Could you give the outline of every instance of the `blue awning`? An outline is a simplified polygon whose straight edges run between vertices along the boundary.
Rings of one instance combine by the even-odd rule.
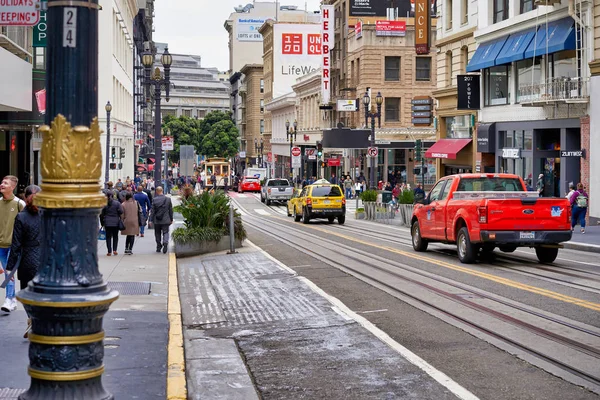
[[[515,33],[510,35],[500,53],[496,59],[496,65],[501,65],[510,63],[516,61],[523,60],[525,57],[525,52],[535,36],[535,27],[530,29]]]
[[[547,29],[548,36],[546,36],[546,24],[539,25],[537,33],[537,38],[532,41],[525,52],[525,58],[533,58],[535,52],[535,56],[546,54],[550,54],[565,50],[576,50],[574,21],[570,16],[563,19],[549,22]]]
[[[480,44],[467,66],[466,71],[471,72],[477,71],[497,65],[495,61],[498,55],[509,37],[505,36],[498,39]]]

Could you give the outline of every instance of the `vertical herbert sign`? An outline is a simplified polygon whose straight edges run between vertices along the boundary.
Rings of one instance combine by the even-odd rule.
[[[76,48],[77,18],[77,8],[73,7],[64,7],[63,26],[63,47],[69,47]]]
[[[321,8],[321,19],[322,23],[321,30],[322,38],[321,42],[322,46],[322,67],[321,104],[326,105],[330,103],[331,91],[330,85],[331,79],[330,75],[331,61],[330,51],[334,46],[334,28],[333,24],[334,18],[334,5],[323,5]]]

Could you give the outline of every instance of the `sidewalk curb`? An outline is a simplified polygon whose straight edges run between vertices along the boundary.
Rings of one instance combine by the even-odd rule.
[[[181,307],[178,288],[177,261],[174,253],[169,252],[168,269],[168,314],[169,326],[167,356],[167,394],[166,398],[169,400],[183,400],[187,399],[187,388],[184,351],[182,322],[181,315]]]
[[[588,244],[577,242],[566,242],[564,243],[563,244],[565,249],[576,250],[577,250],[596,253],[600,253],[600,246],[598,245]]]

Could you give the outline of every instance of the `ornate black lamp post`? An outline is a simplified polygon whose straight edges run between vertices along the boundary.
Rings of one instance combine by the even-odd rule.
[[[295,120],[293,124],[293,126],[290,130],[290,123],[287,119],[285,124],[286,130],[286,135],[287,139],[290,143],[290,178],[293,178],[293,164],[292,159],[293,157],[292,152],[293,144],[296,139],[297,131],[297,121]]]
[[[370,99],[368,91],[364,93],[366,94],[363,97],[363,101],[365,112],[365,122],[368,127],[368,119],[371,118],[371,147],[375,147],[375,119],[379,120],[378,121],[378,127],[381,128],[381,108],[383,101],[383,97],[379,91],[376,97],[377,113],[373,110],[369,112]],[[371,157],[370,165],[370,183],[369,187],[372,189],[376,189],[377,185],[375,181],[375,170],[377,167],[377,157]]]
[[[155,103],[155,147],[155,155],[154,176],[155,184],[159,185],[162,177],[161,170],[162,153],[161,120],[161,93],[163,86],[165,89],[165,100],[169,102],[170,80],[170,67],[172,63],[172,57],[168,51],[166,47],[160,59],[164,69],[164,79],[158,67],[156,67],[151,77],[151,68],[154,63],[154,57],[152,53],[146,52],[142,57],[142,63],[145,69],[145,85],[149,86],[153,84],[155,91],[154,99]]]
[[[257,158],[257,163],[259,168],[262,168],[263,162],[263,153],[264,147],[263,138],[260,139],[260,144],[257,139],[257,138],[254,139],[255,151],[258,155]]]
[[[48,0],[47,99],[46,125],[39,128],[43,138],[41,158],[42,191],[34,200],[41,210],[43,236],[41,264],[36,277],[17,296],[32,320],[32,329],[29,335],[29,374],[32,380],[29,389],[18,397],[22,400],[59,399],[109,400],[114,398],[103,387],[101,377],[104,371],[103,317],[118,296],[118,292],[110,290],[99,271],[97,253],[97,229],[100,210],[106,203],[106,197],[101,193],[102,157],[98,113],[98,0],[76,1]]]
[[[107,123],[106,128],[106,149],[105,172],[105,188],[108,188],[110,163],[110,138],[111,134],[110,125],[110,118],[112,107],[109,100],[105,106]]]

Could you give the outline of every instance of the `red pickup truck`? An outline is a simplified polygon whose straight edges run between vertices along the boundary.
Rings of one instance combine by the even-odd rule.
[[[572,235],[571,226],[571,208],[568,200],[559,198],[539,198],[537,192],[527,192],[523,181],[519,176],[508,174],[463,174],[444,177],[438,181],[425,198],[414,206],[411,224],[412,245],[415,251],[426,251],[429,242],[438,242],[457,245],[458,257],[462,263],[471,263],[475,261],[479,251],[490,252],[497,247],[504,252],[514,252],[517,247],[533,247],[540,262],[551,263],[556,259],[561,242],[569,241]]]

